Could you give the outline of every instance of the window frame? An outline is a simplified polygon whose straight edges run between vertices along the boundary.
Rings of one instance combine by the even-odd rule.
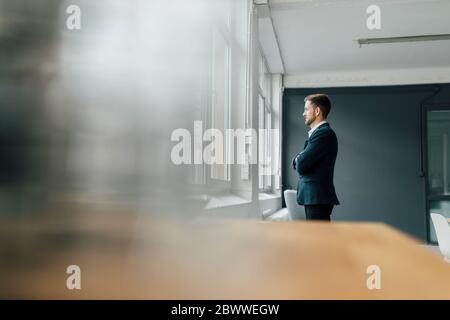
[[[259,192],[270,193],[274,191],[274,185],[272,179],[273,175],[264,174],[267,169],[262,166],[268,164],[262,162],[261,155],[266,159],[268,152],[270,156],[269,166],[270,164],[270,172],[272,172],[271,167],[273,164],[272,157],[273,159],[273,150],[272,152],[273,143],[270,131],[273,125],[272,122],[272,76],[266,59],[260,45],[258,56],[259,60],[258,88],[258,113],[262,112],[261,111],[259,99],[262,99],[263,103],[263,110],[264,114],[262,118],[259,113],[258,120],[258,129],[269,129],[264,131],[264,135],[258,133],[258,159],[259,157],[258,166],[258,174],[259,178],[258,185]],[[261,128],[261,119],[263,119],[263,127]],[[264,146],[262,152],[260,149],[262,144]],[[259,140],[263,139],[263,143]]]

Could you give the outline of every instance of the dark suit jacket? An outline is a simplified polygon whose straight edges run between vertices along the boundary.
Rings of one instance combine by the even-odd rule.
[[[301,205],[331,204],[335,205],[340,204],[336,195],[333,181],[334,173],[334,168],[338,150],[338,141],[335,133],[331,128],[328,123],[324,123],[317,128],[305,143],[304,150],[297,155],[293,160],[293,168],[299,173],[299,179],[297,187],[297,202]]]

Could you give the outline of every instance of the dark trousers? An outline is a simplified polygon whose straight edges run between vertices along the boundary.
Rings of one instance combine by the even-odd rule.
[[[315,220],[330,221],[330,216],[332,212],[334,205],[307,205],[303,206],[305,207],[306,220]]]

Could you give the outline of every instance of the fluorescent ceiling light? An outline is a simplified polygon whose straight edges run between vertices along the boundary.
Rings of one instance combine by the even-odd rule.
[[[439,34],[435,35],[428,35],[410,36],[396,37],[374,38],[366,38],[354,40],[361,46],[367,44],[393,43],[408,42],[428,41],[445,40],[450,40],[450,34]]]

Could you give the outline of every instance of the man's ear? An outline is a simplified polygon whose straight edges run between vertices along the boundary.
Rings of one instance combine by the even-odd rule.
[[[315,112],[316,117],[320,115],[318,114],[321,114],[321,110],[320,107],[316,107],[314,111],[315,111]]]

